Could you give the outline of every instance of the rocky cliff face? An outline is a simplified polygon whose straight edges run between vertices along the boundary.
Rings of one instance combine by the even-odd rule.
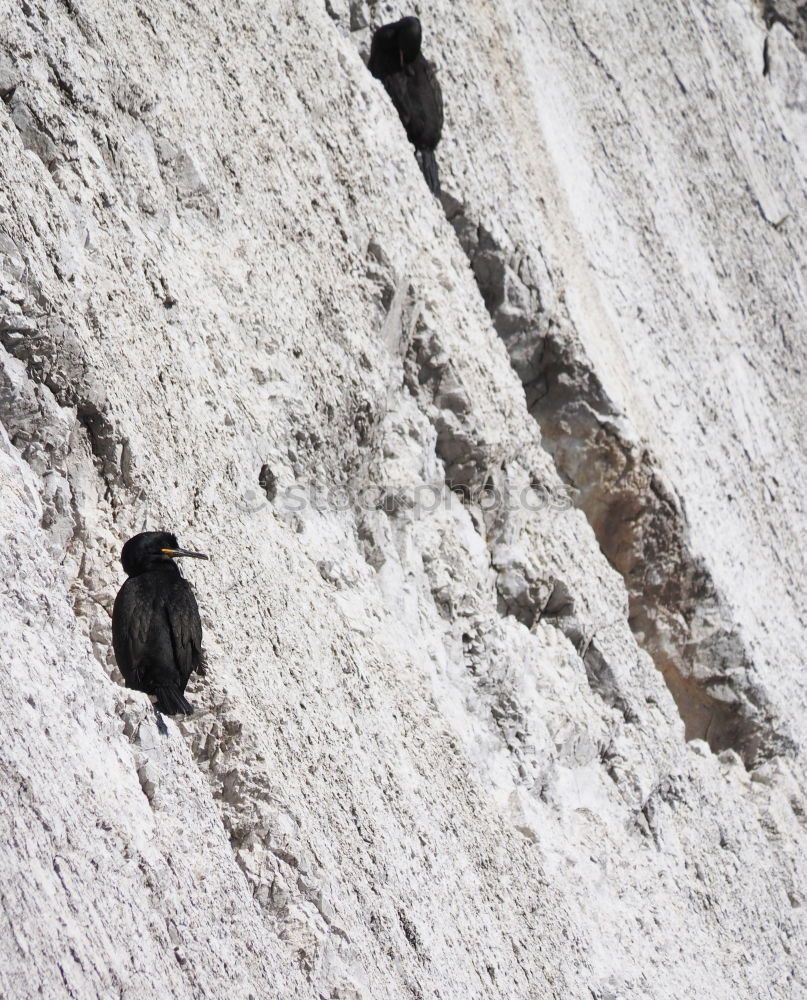
[[[806,86],[799,10],[777,17],[745,0],[723,4],[516,3],[414,4],[444,89],[443,200],[431,199],[388,97],[363,66],[370,28],[402,13],[386,3],[158,4],[26,3],[0,10],[0,477],[1,660],[0,998],[122,998],[645,998],[805,997],[807,809],[804,782],[804,416]],[[203,610],[209,670],[188,692],[198,711],[159,737],[145,696],[122,689],[111,652],[110,622],[123,540],[142,528],[168,527],[213,559],[187,568]]]

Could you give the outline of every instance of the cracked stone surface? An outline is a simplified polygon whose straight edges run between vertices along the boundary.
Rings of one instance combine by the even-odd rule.
[[[430,197],[394,109],[362,63],[372,27],[401,14],[393,4],[338,0],[219,7],[149,3],[106,9],[90,1],[0,3],[0,716],[0,999],[95,1000],[138,997],[353,1000],[442,997],[668,1000],[806,997],[807,800],[804,783],[804,410],[806,81],[800,9],[742,2],[691,4],[435,3],[418,11],[445,96],[441,202]],[[111,653],[110,624],[122,542],[138,530],[165,526],[213,561],[188,567],[206,628],[207,675],[191,682],[196,713],[159,737],[146,696],[124,690]]]

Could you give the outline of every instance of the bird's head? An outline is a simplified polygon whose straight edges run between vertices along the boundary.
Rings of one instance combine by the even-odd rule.
[[[130,538],[123,547],[121,554],[121,561],[124,569],[128,576],[136,576],[153,568],[161,563],[180,557],[190,557],[208,560],[208,555],[180,548],[176,536],[169,532],[153,531],[143,532]]]
[[[419,19],[414,16],[408,16],[401,19],[398,23],[397,41],[402,66],[415,60],[421,50],[422,31]]]

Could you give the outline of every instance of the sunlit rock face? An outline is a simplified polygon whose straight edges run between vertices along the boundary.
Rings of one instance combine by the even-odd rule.
[[[797,5],[513,2],[415,5],[443,91],[447,121],[437,150],[443,197],[431,197],[394,107],[364,66],[372,28],[411,11],[380,2],[98,5],[77,1],[3,8],[0,44],[0,727],[0,999],[379,998],[788,998],[807,995],[804,607],[807,83],[803,15]],[[126,538],[161,527],[213,559],[184,567],[202,608],[208,669],[187,691],[197,711],[159,736],[147,697],[124,689],[111,652],[110,617]]]

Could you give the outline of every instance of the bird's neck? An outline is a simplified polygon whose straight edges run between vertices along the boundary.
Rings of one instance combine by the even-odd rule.
[[[140,576],[148,574],[157,575],[168,578],[182,576],[179,567],[171,560],[160,561],[148,566],[135,575]]]

